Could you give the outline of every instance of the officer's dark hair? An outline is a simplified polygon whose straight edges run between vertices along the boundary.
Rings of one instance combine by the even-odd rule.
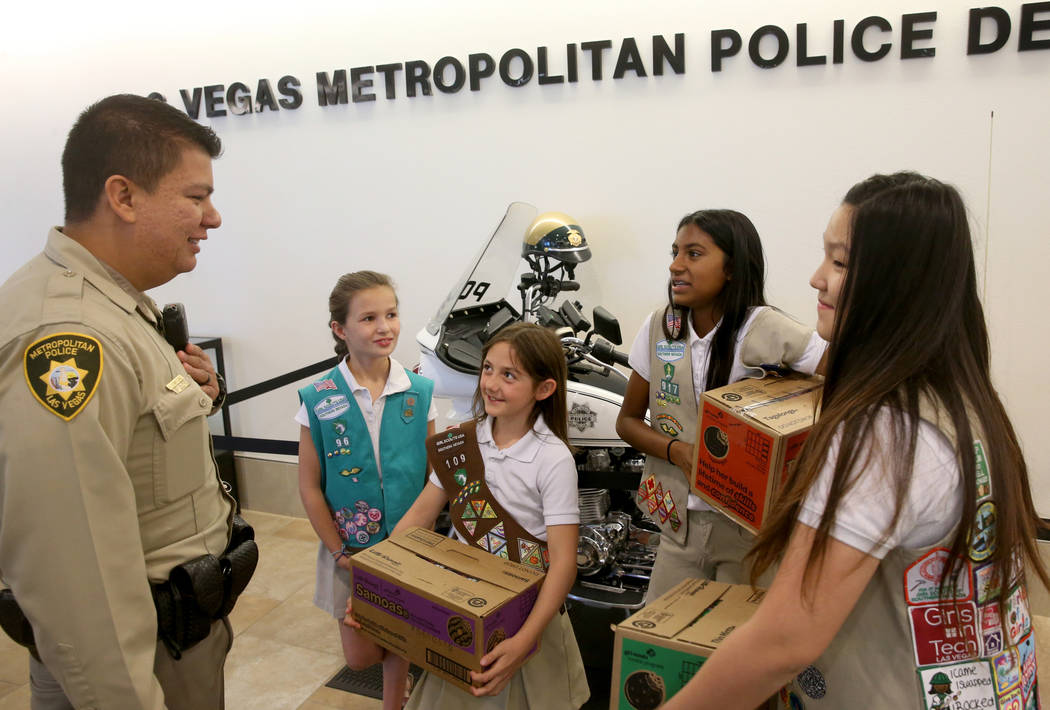
[[[127,94],[119,94],[102,99],[82,112],[69,132],[62,157],[66,223],[82,221],[93,215],[107,179],[114,175],[123,175],[151,193],[162,179],[177,166],[183,150],[189,145],[199,146],[212,158],[218,157],[222,149],[221,140],[211,129],[195,122],[186,115],[163,101]]]
[[[765,263],[761,242],[756,228],[747,216],[737,211],[728,209],[709,209],[690,213],[680,220],[676,233],[691,224],[709,235],[714,243],[725,255],[725,273],[728,279],[718,297],[718,310],[721,314],[721,323],[713,337],[710,360],[706,377],[706,389],[714,389],[728,384],[738,333],[752,308],[766,305],[764,290]],[[662,326],[665,337],[675,340],[681,340],[688,331],[686,324],[691,315],[691,308],[674,304],[671,280],[667,286],[668,304],[665,309]]]
[[[345,324],[353,296],[360,291],[377,287],[389,287],[393,292],[397,303],[396,289],[393,282],[389,276],[378,272],[366,270],[344,274],[340,277],[330,294],[329,301],[330,318],[329,327],[332,323]],[[346,358],[348,351],[345,341],[339,338],[333,330],[332,336],[335,342],[334,351],[341,358]]]

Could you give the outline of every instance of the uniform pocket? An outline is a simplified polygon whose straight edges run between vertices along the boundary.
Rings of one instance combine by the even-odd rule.
[[[157,424],[153,450],[153,468],[154,498],[157,505],[164,505],[192,493],[204,483],[206,474],[211,468],[211,456],[208,441],[209,434],[206,418],[211,409],[211,401],[198,387],[189,387],[179,393],[167,391],[153,407],[153,414]]]

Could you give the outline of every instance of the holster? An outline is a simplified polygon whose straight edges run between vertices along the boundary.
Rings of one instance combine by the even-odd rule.
[[[0,594],[0,627],[16,643],[27,648],[39,662],[40,658],[35,647],[34,633],[31,625],[15,599],[13,592],[9,589],[1,589]]]
[[[151,586],[157,611],[159,637],[177,661],[182,653],[207,637],[213,622],[228,615],[233,608],[238,597],[250,581],[258,562],[258,549],[254,539],[254,530],[241,518],[235,515],[230,543],[221,557],[207,554],[181,564],[173,568],[167,581]]]

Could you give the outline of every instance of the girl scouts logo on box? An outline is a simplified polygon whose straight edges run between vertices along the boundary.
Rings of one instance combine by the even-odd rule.
[[[346,412],[349,408],[349,403],[345,395],[333,395],[326,397],[312,409],[319,420],[326,420],[333,419]]]
[[[712,457],[719,460],[723,459],[727,456],[729,449],[729,443],[727,434],[716,426],[708,426],[703,433],[703,440],[705,447]]]
[[[87,405],[96,389],[102,372],[103,360],[102,347],[97,339],[78,333],[60,333],[35,341],[27,347],[24,356],[24,375],[34,397],[50,411],[65,421],[70,421]]]
[[[673,362],[682,359],[685,353],[686,346],[684,342],[663,340],[656,343],[656,355],[661,361],[668,362]]]
[[[934,602],[940,599],[940,584],[942,575],[950,553],[946,548],[938,548],[931,551],[907,568],[904,581],[907,603],[913,605]],[[967,561],[954,579],[954,600],[965,601],[972,599],[970,566]]]

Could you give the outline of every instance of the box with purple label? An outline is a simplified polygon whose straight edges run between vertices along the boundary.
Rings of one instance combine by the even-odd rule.
[[[351,559],[351,588],[354,617],[361,623],[363,630],[381,645],[468,691],[471,685],[470,670],[481,671],[480,659],[501,641],[514,635],[528,618],[545,575],[538,570],[491,555],[484,551],[420,528],[411,528],[354,555]]]

